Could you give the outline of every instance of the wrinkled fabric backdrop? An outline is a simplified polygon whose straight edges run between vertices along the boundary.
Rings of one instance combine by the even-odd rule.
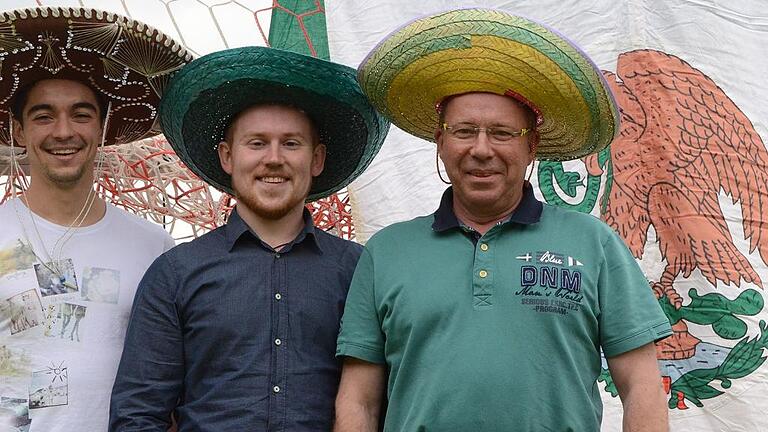
[[[768,103],[768,85],[764,79],[767,68],[768,12],[763,1],[721,2],[700,0],[650,1],[627,0],[549,1],[487,1],[470,3],[523,15],[552,26],[582,46],[609,79],[622,110],[622,134],[605,152],[579,161],[537,164],[532,178],[540,200],[600,216],[622,235],[644,270],[653,289],[674,325],[675,335],[658,348],[673,431],[768,431],[768,365],[764,364],[768,342],[764,289],[768,278]],[[350,186],[357,236],[362,241],[387,224],[434,211],[445,185],[436,177],[434,144],[415,139],[394,128],[372,167]],[[463,2],[426,0],[418,1],[328,1],[326,13],[331,59],[355,66],[378,41],[405,22],[430,12],[470,5]],[[605,406],[603,431],[621,431],[621,405],[607,373],[601,377]]]

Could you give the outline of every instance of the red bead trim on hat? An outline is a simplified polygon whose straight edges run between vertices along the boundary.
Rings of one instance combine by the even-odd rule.
[[[540,109],[534,104],[526,98],[518,93],[510,89],[509,89],[504,92],[505,95],[513,98],[519,102],[525,105],[529,108],[535,113],[536,117],[536,127],[540,126],[543,122],[543,117]]]
[[[518,93],[509,89],[505,91],[504,95],[511,97],[517,101],[523,104],[533,111],[536,117],[536,127],[540,126],[543,122],[543,116],[540,109],[534,104],[526,98]],[[454,94],[446,97],[439,101],[435,105],[435,109],[438,115],[442,114],[444,108],[448,101],[454,97],[462,94]]]

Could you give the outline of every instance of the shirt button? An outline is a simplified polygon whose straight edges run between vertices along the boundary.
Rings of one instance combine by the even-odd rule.
[[[488,273],[486,270],[480,270],[479,273],[478,272],[480,278],[484,278],[487,277]]]
[[[487,244],[483,243],[480,245],[480,249],[483,251],[487,251],[489,248],[489,246]]]
[[[280,253],[276,253],[275,256],[276,260],[277,259],[281,258],[281,254]]]
[[[281,339],[277,338],[278,339],[275,339],[274,343],[276,344],[274,345],[280,346],[282,343]]]
[[[275,299],[279,301],[280,300],[282,299],[282,295],[280,293],[276,293],[274,297],[275,297]]]
[[[280,388],[279,386],[274,386],[272,390],[273,390],[274,393],[279,393],[281,389]]]

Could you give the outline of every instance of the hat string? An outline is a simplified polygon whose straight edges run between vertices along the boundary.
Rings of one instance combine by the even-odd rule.
[[[58,245],[59,251],[59,255],[63,255],[63,248],[67,241],[69,241],[74,234],[74,229],[79,227],[86,219],[92,208],[97,196],[95,188],[91,187],[85,202],[78,215],[69,227],[65,235],[56,242],[53,250],[54,254]],[[110,99],[107,106],[104,123],[102,126],[101,140],[98,148],[99,152],[103,151],[105,143],[107,129],[110,117],[112,103]],[[100,155],[94,173],[94,178],[101,173],[104,157]]]
[[[55,261],[51,257],[38,231],[33,217],[31,211],[28,206],[28,200],[26,194],[26,189],[22,187],[21,194],[24,199],[25,205],[37,234],[46,257],[46,259],[41,258],[35,251],[17,207],[15,203],[12,203],[24,238],[30,250],[37,260],[52,274],[57,276],[61,281],[63,273]],[[11,150],[11,175],[12,179],[16,179],[21,178],[23,173],[15,153],[15,143],[13,129],[13,117],[12,112],[9,112],[9,142]],[[12,180],[12,196],[17,196],[19,191],[15,180]],[[67,286],[66,281],[63,285]]]
[[[83,206],[77,216],[65,231],[56,241],[50,253],[44,243],[31,210],[25,187],[21,192],[34,229],[47,260],[41,259],[34,250],[17,207],[14,207],[23,234],[32,252],[44,267],[61,279],[65,278],[64,273],[60,266],[63,255],[63,250],[66,244],[74,235],[75,231],[85,220],[92,208],[96,198],[96,190],[92,187],[89,191]],[[9,112],[9,129],[11,153],[11,172],[13,178],[21,177],[22,171],[15,155],[15,142],[13,132],[13,119],[12,112]],[[107,107],[99,148],[101,151],[105,144],[106,133],[111,111],[112,102],[109,101]],[[104,158],[100,158],[95,173],[100,173]],[[16,183],[12,183],[13,196],[18,194]],[[73,289],[77,289],[65,281],[64,285]]]
[[[529,137],[529,139],[533,140],[530,145],[531,150],[532,154],[532,161],[530,165],[531,169],[527,176],[526,181],[529,183],[535,169],[536,159],[536,154],[539,142],[538,132],[534,131],[534,134]],[[527,172],[528,167],[526,167]]]
[[[439,177],[442,182],[448,185],[449,185],[453,184],[449,181],[446,181],[442,176],[439,164],[439,153],[436,149],[435,157],[436,165],[436,170]]]

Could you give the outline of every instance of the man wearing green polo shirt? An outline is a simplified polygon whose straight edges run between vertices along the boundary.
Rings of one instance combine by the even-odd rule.
[[[375,431],[383,417],[385,432],[436,431],[599,431],[602,411],[598,378],[603,351],[625,409],[624,431],[667,431],[667,410],[653,342],[671,334],[670,325],[649,288],[648,283],[620,237],[595,217],[540,203],[525,178],[526,168],[537,157],[568,159],[602,150],[618,132],[616,105],[596,66],[568,41],[539,24],[495,11],[465,9],[419,20],[400,29],[377,47],[360,67],[358,78],[371,101],[402,129],[425,138],[429,107],[438,107],[431,129],[451,184],[434,214],[381,229],[367,244],[354,274],[338,341],[337,355],[346,358],[336,406],[336,432]],[[407,44],[415,36],[435,39],[433,44]],[[553,55],[547,46],[558,46],[563,54]],[[381,410],[386,388],[387,412]]]

